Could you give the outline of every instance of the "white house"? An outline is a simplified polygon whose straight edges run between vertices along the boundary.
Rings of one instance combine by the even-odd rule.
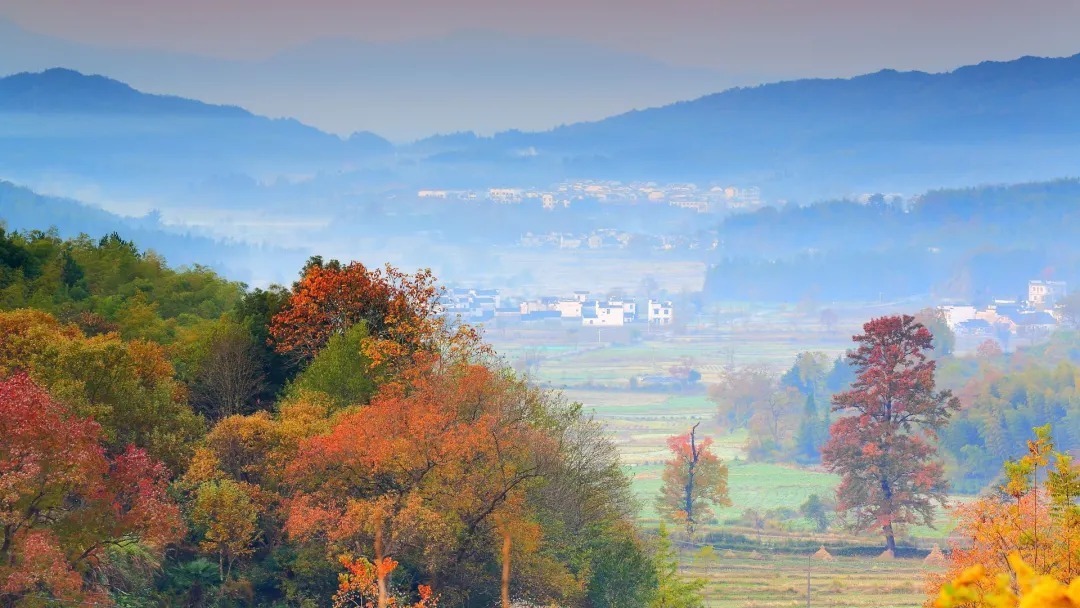
[[[668,325],[672,323],[673,317],[673,304],[669,301],[659,301],[650,299],[648,303],[647,316],[648,323],[652,325]]]
[[[620,326],[624,325],[625,319],[622,306],[590,301],[583,305],[582,326]]]
[[[581,318],[583,314],[583,302],[576,299],[560,299],[555,305],[555,310],[558,310],[563,318]]]
[[[613,298],[609,298],[607,304],[607,305],[621,310],[624,318],[624,323],[631,323],[635,321],[637,316],[636,303],[632,300],[628,300]]]
[[[1051,307],[1056,304],[1059,299],[1064,298],[1067,294],[1066,283],[1061,281],[1030,280],[1028,286],[1028,306],[1035,308],[1040,308]]]
[[[976,319],[977,309],[973,306],[963,305],[961,306],[942,306],[938,309],[944,314],[947,325],[950,329],[954,330],[962,323]]]

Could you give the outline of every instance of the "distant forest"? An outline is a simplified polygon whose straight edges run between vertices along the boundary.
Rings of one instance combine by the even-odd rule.
[[[1024,293],[1029,279],[1050,278],[1071,281],[1079,280],[1080,243],[1075,238],[1080,232],[1080,181],[1071,179],[1042,183],[931,191],[908,204],[888,202],[880,195],[865,203],[843,200],[810,205],[772,208],[726,218],[720,226],[721,249],[708,270],[705,291],[710,298],[786,301],[810,298],[824,301],[893,299],[925,294],[937,297],[980,303],[999,297],[1015,297]]]
[[[273,247],[220,240],[205,236],[177,231],[162,225],[159,214],[151,213],[143,217],[125,217],[69,199],[43,196],[25,188],[0,180],[0,227],[11,231],[53,229],[58,237],[73,238],[83,234],[101,237],[116,233],[124,234],[141,243],[149,244],[149,248],[172,264],[178,266],[205,266],[241,281],[249,282],[256,276],[252,273],[265,264],[265,260],[272,254],[277,259],[292,259],[298,262],[304,258],[303,254]]]

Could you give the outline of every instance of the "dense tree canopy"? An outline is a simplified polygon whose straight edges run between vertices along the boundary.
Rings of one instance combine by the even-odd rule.
[[[3,605],[17,603],[25,594],[130,606],[344,605],[360,596],[384,604],[455,607],[529,601],[593,607],[647,605],[654,600],[661,569],[654,546],[636,525],[636,508],[614,447],[599,425],[559,396],[530,386],[488,353],[475,331],[441,315],[441,291],[428,271],[412,274],[314,259],[294,287],[247,291],[200,268],[176,271],[117,236],[63,241],[51,233],[0,234],[0,408],[4,408],[0,487],[4,488]]]
[[[113,333],[88,337],[76,326],[63,324],[46,313],[30,310],[20,310],[12,312],[0,312],[0,376],[22,369],[80,415],[94,418],[101,426],[106,444],[112,452],[122,451],[129,444],[140,446],[165,463],[174,471],[179,471],[190,454],[193,444],[204,431],[204,421],[188,406],[185,387],[174,379],[174,370],[163,347],[146,340],[125,341]]]
[[[60,239],[54,232],[7,233],[0,226],[0,310],[28,307],[50,313],[63,320],[76,322],[88,333],[100,333],[104,330],[118,331],[126,338],[146,338],[165,344],[173,340],[178,329],[209,320],[215,320],[235,305],[242,293],[242,285],[224,280],[205,267],[176,270],[169,268],[161,257],[151,252],[142,252],[133,244],[114,233],[95,241],[85,236],[67,240]]]
[[[112,456],[105,452],[101,427],[59,403],[21,371],[0,380],[0,496],[0,596],[0,605],[11,606],[25,599],[34,603],[50,599],[70,603],[107,599],[110,586],[124,581],[109,581],[110,549],[139,544],[160,555],[166,544],[178,539],[181,528],[178,508],[167,496],[168,471],[139,448],[130,446]]]

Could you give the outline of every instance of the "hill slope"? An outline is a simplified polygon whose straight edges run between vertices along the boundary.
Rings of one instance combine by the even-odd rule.
[[[85,75],[70,69],[52,68],[39,73],[19,73],[0,79],[0,112],[21,113],[101,113],[184,116],[200,116],[226,118],[255,118],[251,113],[237,107],[212,105],[175,96],[153,95],[140,92],[121,82],[96,75]]]
[[[31,184],[60,174],[69,180],[98,184],[112,180],[131,185],[147,179],[159,183],[159,188],[179,187],[217,175],[302,173],[345,164],[391,150],[387,141],[371,133],[358,133],[346,140],[290,119],[269,119],[237,107],[212,105],[189,99],[143,93],[119,81],[63,69],[52,69],[37,73],[22,73],[0,79],[0,164],[9,179]]]
[[[1067,58],[1023,58],[1007,62],[988,62],[939,74],[885,71],[849,79],[801,80],[731,90],[689,101],[537,133],[508,132],[464,146],[442,145],[439,160],[464,163],[523,162],[553,173],[640,179],[712,179],[771,184],[788,196],[808,187],[816,195],[863,189],[900,188],[915,191],[934,186],[1039,179],[1080,173],[1078,138],[1080,131],[1080,55]],[[521,150],[529,150],[528,161],[521,161]]]
[[[290,116],[337,134],[369,129],[403,141],[435,133],[472,128],[487,133],[509,128],[539,129],[693,97],[741,83],[763,81],[757,77],[731,75],[703,69],[678,68],[647,58],[572,40],[509,35],[491,31],[461,31],[442,37],[379,44],[345,39],[320,39],[261,59],[233,60],[148,50],[134,51],[81,44],[30,32],[0,18],[0,41],[19,52],[0,53],[0,74],[64,66],[86,72],[106,74],[146,91],[165,92],[221,103],[234,104],[267,116]]]

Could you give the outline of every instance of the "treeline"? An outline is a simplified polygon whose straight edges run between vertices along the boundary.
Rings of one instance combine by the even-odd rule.
[[[488,606],[500,602],[576,606],[698,606],[700,597],[686,592],[675,605],[664,591],[679,588],[671,550],[636,528],[636,507],[613,445],[579,406],[531,386],[500,364],[470,327],[454,325],[434,314],[440,292],[433,276],[312,259],[292,287],[249,291],[204,269],[175,271],[118,236],[67,240],[36,234],[4,234],[0,244],[0,453],[0,523],[0,606],[88,603],[125,606],[320,606],[343,605]]]
[[[877,195],[867,202],[836,201],[804,206],[792,205],[729,217],[720,226],[721,251],[707,273],[706,294],[718,299],[794,301],[810,296],[830,300],[873,300],[925,294],[981,302],[1023,294],[1028,280],[1035,278],[1080,279],[1074,272],[1080,253],[1073,236],[1080,227],[1080,180],[1061,180],[1052,182],[928,192],[909,205]]]
[[[1032,428],[1052,423],[1059,447],[1066,451],[1080,448],[1080,335],[1074,332],[1060,332],[1047,344],[1005,353],[993,342],[986,343],[976,356],[957,359],[943,363],[941,378],[943,384],[954,388],[964,406],[941,436],[942,445],[948,457],[954,489],[961,492],[976,493],[995,483],[1005,462],[1022,456]]]

